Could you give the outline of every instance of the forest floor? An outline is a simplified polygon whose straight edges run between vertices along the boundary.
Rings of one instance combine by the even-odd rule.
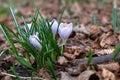
[[[50,20],[54,19],[58,19],[61,14],[62,9],[65,8],[65,10],[62,18],[62,22],[72,22],[73,24],[73,31],[68,40],[67,39],[67,43],[65,46],[65,51],[63,55],[64,56],[59,57],[57,62],[58,62],[60,66],[64,68],[60,70],[56,68],[57,74],[60,74],[60,80],[120,80],[120,65],[118,60],[112,62],[111,59],[110,59],[116,48],[120,41],[120,34],[118,30],[114,35],[112,24],[112,14],[113,4],[112,0],[104,0],[100,1],[92,0],[88,0],[78,2],[74,2],[70,3],[70,1],[66,0],[37,0],[34,2],[26,1],[28,2],[21,2],[21,0],[16,0],[13,4],[15,3],[14,8],[16,9],[17,19],[20,25],[24,25],[20,15],[25,16],[25,17],[28,23],[31,21],[31,18],[34,14],[36,10],[36,7],[40,5],[40,11],[43,16],[48,16]],[[28,76],[21,66],[14,57],[10,55],[7,52],[0,56],[0,79],[3,80],[12,80],[11,68],[12,64],[15,64],[16,68],[16,70],[19,74],[21,76],[26,77]],[[15,31],[14,25],[14,21],[9,11],[8,3],[7,0],[0,0],[0,4],[2,4],[3,12],[1,9],[0,16],[0,23],[2,23],[13,29]],[[3,33],[1,31],[0,34],[0,51],[1,51],[6,48],[9,48],[10,46],[4,37]],[[93,53],[93,60],[92,60],[90,65],[87,65],[87,60],[88,54],[91,49]],[[51,79],[48,77],[43,72],[42,77],[47,80]],[[21,48],[20,46],[16,44],[19,50],[20,50],[20,54],[22,54]],[[117,2],[117,7],[120,7],[120,1],[116,0]],[[118,11],[117,14],[120,15],[120,11]],[[6,73],[7,74],[2,74],[2,73]]]

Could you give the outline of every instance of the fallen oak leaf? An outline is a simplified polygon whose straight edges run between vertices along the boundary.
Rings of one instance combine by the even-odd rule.
[[[101,76],[96,72],[91,70],[87,70],[83,72],[79,75],[78,80],[101,80]]]

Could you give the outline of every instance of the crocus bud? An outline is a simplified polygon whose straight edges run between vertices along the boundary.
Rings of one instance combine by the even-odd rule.
[[[58,22],[54,19],[53,20],[53,25],[52,22],[49,22],[51,26],[52,23],[51,29],[54,36],[56,35],[58,26]]]
[[[26,27],[24,24],[24,27],[25,31],[27,26],[28,26],[29,31],[32,25],[32,23],[28,23]]]
[[[38,50],[41,50],[42,48],[42,46],[41,46],[39,38],[35,35],[30,35],[29,40],[32,45]]]
[[[73,24],[72,23],[66,24],[68,23],[61,23],[59,26],[58,32],[61,38],[64,42],[64,44],[70,35],[72,31],[72,28]]]
[[[28,23],[27,25],[29,29],[31,28],[32,24],[33,23]]]
[[[27,24],[29,31],[31,29],[32,23],[33,22]],[[33,34],[35,34],[37,37],[39,34],[39,33],[34,31]],[[24,26],[24,28],[27,32],[26,27],[26,26]]]

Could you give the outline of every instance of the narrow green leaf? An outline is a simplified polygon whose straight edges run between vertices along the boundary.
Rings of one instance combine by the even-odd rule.
[[[64,9],[63,7],[62,12],[59,18],[58,23],[58,27],[57,31],[58,33],[59,26],[61,22],[62,18],[62,17],[64,13],[65,7]]]
[[[10,49],[8,48],[3,50],[0,52],[0,57],[8,50]]]
[[[113,0],[113,8],[117,8],[117,4],[116,0]]]
[[[0,52],[0,57],[1,57],[6,50],[4,50]]]
[[[120,51],[120,43],[119,43],[116,48],[113,55],[112,56],[112,62],[119,53]]]
[[[93,24],[97,24],[96,15],[95,16],[94,12],[92,12],[92,22]]]
[[[18,74],[15,70],[15,66],[13,64],[13,67],[11,69],[13,73],[16,77],[18,80],[21,80],[23,79],[20,79],[19,75]]]
[[[38,7],[32,19],[32,23],[31,27],[29,31],[29,35],[33,33],[35,33],[35,25],[38,25],[36,24],[37,22],[39,11],[40,10],[39,7]]]
[[[0,27],[5,36],[12,48],[16,56],[17,54],[18,56],[18,53],[13,41],[6,29],[1,25],[0,26]]]
[[[11,5],[10,10],[12,15],[17,29],[18,29],[18,32],[20,32],[19,26],[14,13],[12,6]]]
[[[17,34],[14,32],[13,31],[13,30],[8,27],[5,29],[10,32],[11,34],[12,32],[12,34],[15,38],[19,39]],[[4,26],[6,27],[5,24]]]
[[[24,66],[33,70],[35,69],[30,65],[32,64],[30,64],[21,57],[20,56],[16,56],[16,59]]]
[[[49,58],[47,58],[47,64],[51,74],[52,74],[52,77],[56,80],[58,79],[56,78],[53,66]]]
[[[113,8],[112,13],[112,21],[113,31],[115,35],[116,33],[117,21],[118,21],[117,10],[116,8]]]
[[[22,19],[24,23],[25,27],[24,27],[26,34],[29,33],[29,29],[27,24],[23,16],[22,15]]]
[[[88,55],[88,60],[87,64],[89,65],[92,59],[92,53],[93,55],[91,48]]]
[[[37,58],[37,56],[38,52],[36,51],[34,47],[27,42],[19,42],[22,46],[23,47],[36,58]]]

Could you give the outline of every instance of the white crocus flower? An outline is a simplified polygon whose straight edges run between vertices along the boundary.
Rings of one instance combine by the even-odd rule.
[[[23,26],[25,27],[24,28],[26,31],[26,27],[28,26],[28,27],[29,31],[32,25],[32,23],[28,23],[27,26]]]
[[[36,36],[38,35],[30,35],[29,40],[30,42],[37,50],[41,50],[42,48],[42,44],[41,46],[40,41],[38,37]]]
[[[27,25],[29,29],[31,28],[32,24],[33,23],[28,23]]]
[[[32,23],[33,22],[27,24],[29,31],[31,29]],[[35,34],[37,36],[40,34],[37,32],[32,33]],[[24,26],[24,28],[27,32],[26,27],[26,26]]]
[[[54,18],[52,22],[49,22],[50,26],[52,24],[51,29],[54,36],[56,35],[58,26],[58,23]],[[51,23],[53,22],[53,24]]]
[[[64,45],[66,42],[66,41],[70,35],[72,31],[73,24],[72,23],[66,24],[68,23],[61,23],[59,26],[58,32],[60,36],[63,41]]]

